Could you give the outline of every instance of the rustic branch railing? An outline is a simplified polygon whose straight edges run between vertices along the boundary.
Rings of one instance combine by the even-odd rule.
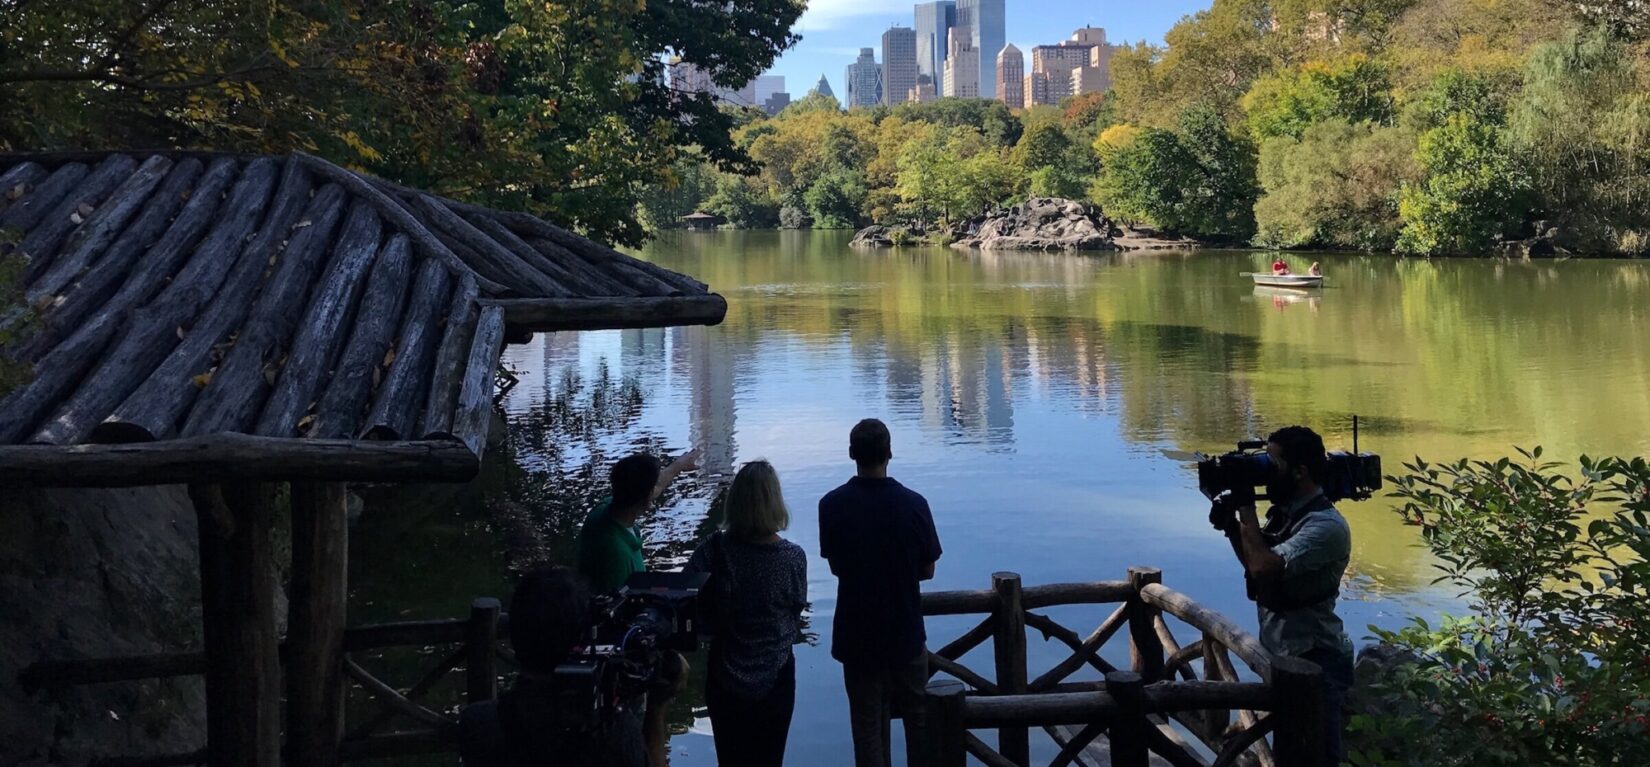
[[[1248,751],[1264,767],[1314,767],[1320,763],[1321,673],[1313,663],[1273,656],[1232,621],[1161,584],[1161,574],[1153,568],[1131,568],[1128,580],[1024,587],[1016,573],[995,573],[990,590],[924,593],[923,610],[927,616],[982,614],[983,620],[929,656],[931,673],[953,677],[931,681],[926,703],[936,767],[961,767],[970,757],[990,767],[1030,767],[1032,729],[1045,731],[1057,750],[1050,767],[1072,765],[1140,767],[1156,757],[1175,767],[1227,767]],[[414,621],[362,626],[343,631],[344,673],[374,704],[372,711],[353,710],[359,721],[346,722],[334,751],[345,761],[456,751],[457,722],[449,710],[436,710],[423,703],[436,688],[463,672],[465,701],[487,700],[497,695],[498,661],[514,666],[513,653],[498,642],[509,624],[496,599],[477,599],[468,619]],[[208,664],[200,651],[117,658],[37,662],[23,671],[18,680],[29,690],[203,674]],[[422,649],[433,662],[410,685],[399,686],[373,676],[351,653],[407,647]],[[1092,604],[1115,605],[1086,637],[1034,609]],[[1070,655],[1028,680],[1027,629],[1069,648]],[[205,749],[189,753],[103,760],[102,764],[148,767],[205,763]],[[1129,668],[1119,670],[1101,654],[1109,640],[1127,635]],[[963,657],[991,642],[993,671],[989,676],[965,665]],[[1182,646],[1167,619],[1188,624],[1198,637]],[[1068,681],[1087,666],[1105,681]],[[974,734],[976,730],[997,730],[995,747]],[[1246,666],[1248,682],[1233,667],[1232,654]],[[280,654],[284,665],[291,651],[283,644]],[[1105,737],[1110,755],[1095,744]]]
[[[996,573],[990,590],[924,593],[925,616],[986,614],[983,621],[930,656],[930,673],[955,679],[931,681],[927,701],[935,766],[960,767],[970,758],[991,767],[1030,767],[1030,730],[1043,729],[1058,749],[1049,766],[1077,765],[1139,767],[1158,761],[1178,767],[1227,767],[1248,751],[1262,767],[1315,767],[1321,763],[1321,671],[1312,663],[1273,656],[1234,622],[1161,584],[1160,570],[1131,567],[1126,581],[1022,587],[1017,573]],[[1118,604],[1086,637],[1032,609],[1057,605]],[[1071,655],[1027,682],[1026,631],[1029,627],[1071,649]],[[1121,634],[1128,637],[1129,669],[1118,669],[1101,655],[1106,642]],[[964,664],[961,658],[991,640],[994,675],[990,677]],[[1198,638],[1182,646],[1166,618],[1189,625]],[[1104,682],[1067,682],[1086,665],[1102,675]],[[1255,681],[1241,681],[1228,655],[1237,655]],[[997,731],[995,748],[972,731],[990,729]],[[1110,752],[1095,745],[1104,735]]]

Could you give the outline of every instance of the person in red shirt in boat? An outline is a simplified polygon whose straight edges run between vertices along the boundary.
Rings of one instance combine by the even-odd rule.
[[[1280,256],[1272,263],[1272,272],[1274,276],[1288,275],[1291,272],[1286,262]]]

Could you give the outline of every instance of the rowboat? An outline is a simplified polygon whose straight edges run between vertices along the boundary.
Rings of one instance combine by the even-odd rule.
[[[1255,285],[1278,288],[1306,289],[1323,287],[1324,277],[1311,275],[1299,274],[1276,275],[1268,273],[1242,273],[1252,279]]]

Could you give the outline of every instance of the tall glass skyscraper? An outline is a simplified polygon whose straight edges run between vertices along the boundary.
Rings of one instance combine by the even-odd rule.
[[[1004,48],[1006,41],[1004,0],[956,0],[956,26],[969,28],[973,46],[980,59],[979,71],[980,89],[979,97],[987,99],[995,98],[996,66],[995,56]]]
[[[936,2],[919,3],[915,7],[915,21],[917,70],[919,75],[928,75],[935,85],[939,95],[950,95],[943,92],[944,64],[948,55],[947,44],[947,34],[957,21],[957,6],[955,0],[940,0]]]

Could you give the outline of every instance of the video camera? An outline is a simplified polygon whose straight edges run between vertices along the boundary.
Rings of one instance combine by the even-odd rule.
[[[1271,458],[1265,451],[1266,442],[1262,440],[1239,441],[1236,450],[1217,456],[1197,455],[1198,482],[1200,491],[1211,500],[1210,522],[1216,529],[1231,532],[1237,509],[1256,503],[1262,497],[1276,505],[1289,499],[1274,496],[1274,489],[1269,485],[1277,478]],[[1357,451],[1357,418],[1353,419],[1353,451],[1328,451],[1325,471],[1320,483],[1324,496],[1331,502],[1368,499],[1383,486],[1380,455]],[[1256,494],[1256,487],[1266,487],[1265,495]]]
[[[579,647],[553,672],[567,687],[590,689],[592,709],[615,709],[639,706],[647,691],[669,680],[666,665],[678,653],[691,653],[699,648],[698,594],[709,576],[703,573],[645,572],[632,575],[618,593],[594,596],[591,601],[592,625],[587,643]]]

